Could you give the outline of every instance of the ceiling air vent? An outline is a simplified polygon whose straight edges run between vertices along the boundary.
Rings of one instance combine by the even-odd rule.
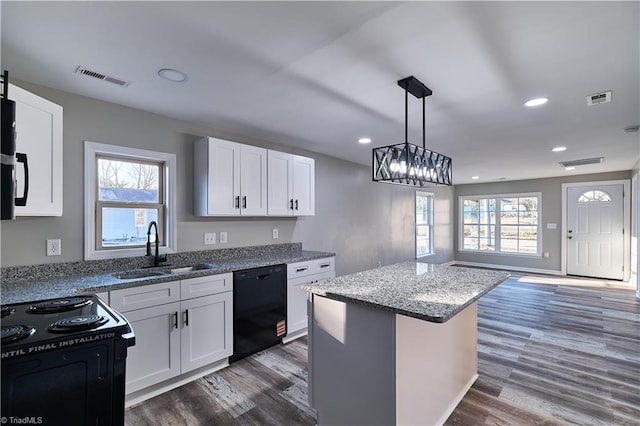
[[[588,106],[591,106],[604,103],[608,103],[611,102],[612,95],[612,91],[604,91],[606,92],[595,93],[597,94],[590,95],[586,97]]]
[[[603,162],[604,158],[605,157],[599,157],[595,158],[591,158],[559,162],[560,165],[565,168],[570,167],[580,166],[594,164],[598,164]]]
[[[94,78],[116,84],[122,87],[126,87],[130,85],[130,83],[114,77],[95,71],[94,71],[82,66],[78,66],[75,72],[79,74]]]

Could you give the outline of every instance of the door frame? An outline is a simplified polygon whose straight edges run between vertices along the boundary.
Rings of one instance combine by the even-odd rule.
[[[561,274],[567,276],[567,191],[569,187],[608,185],[623,185],[623,264],[624,268],[623,281],[628,282],[631,276],[631,260],[630,255],[631,251],[631,204],[630,179],[622,180],[600,181],[592,181],[565,183],[562,184],[562,198],[561,241]]]

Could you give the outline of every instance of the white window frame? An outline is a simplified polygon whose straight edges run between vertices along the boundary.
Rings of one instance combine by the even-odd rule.
[[[488,255],[526,257],[542,258],[542,192],[530,192],[526,193],[492,194],[490,195],[466,195],[458,197],[458,252]],[[505,252],[501,251],[500,242],[501,219],[500,214],[501,208],[500,203],[502,198],[514,198],[517,197],[537,197],[537,211],[538,213],[536,229],[536,241],[537,253],[525,253]],[[495,251],[466,249],[464,247],[464,201],[470,199],[496,199]]]
[[[97,177],[96,162],[96,156],[101,155],[115,156],[137,160],[159,162],[164,163],[165,216],[164,245],[160,247],[160,253],[177,253],[176,182],[176,155],[172,154],[134,148],[112,145],[88,141],[84,141],[84,191],[85,195],[84,204],[84,260],[93,260],[117,258],[136,256],[142,256],[146,254],[146,247],[132,247],[101,250],[96,250],[96,195],[95,184]]]
[[[415,195],[414,204],[414,213],[417,212],[417,198],[420,196],[425,197],[429,197],[430,199],[429,219],[427,224],[429,231],[429,244],[430,244],[428,253],[419,255],[418,252],[418,221],[416,216],[415,219],[415,231],[414,235],[415,249],[415,253],[416,259],[422,258],[434,255],[434,209],[435,197],[434,193],[421,191],[416,191]]]

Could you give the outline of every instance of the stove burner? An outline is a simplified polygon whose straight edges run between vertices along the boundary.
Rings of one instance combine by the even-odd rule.
[[[1,306],[1,318],[4,318],[15,313],[16,310],[7,306],[3,306],[2,308]]]
[[[58,332],[62,333],[94,329],[104,324],[108,321],[105,317],[97,315],[84,315],[65,318],[59,320],[50,325],[47,329],[52,332]]]
[[[92,304],[94,302],[86,297],[68,297],[70,298],[65,298],[45,301],[33,304],[25,311],[32,314],[45,314],[63,312],[72,310]]]
[[[32,327],[23,325],[12,325],[8,326],[1,326],[1,344],[6,344],[18,341],[25,339],[34,334],[36,330]]]

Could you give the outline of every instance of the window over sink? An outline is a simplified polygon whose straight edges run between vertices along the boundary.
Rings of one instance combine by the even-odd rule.
[[[150,222],[155,221],[158,225],[159,242],[163,252],[175,251],[175,155],[151,151],[85,141],[85,259],[100,259],[142,255],[146,253],[147,229]],[[154,232],[150,238],[156,237]]]

